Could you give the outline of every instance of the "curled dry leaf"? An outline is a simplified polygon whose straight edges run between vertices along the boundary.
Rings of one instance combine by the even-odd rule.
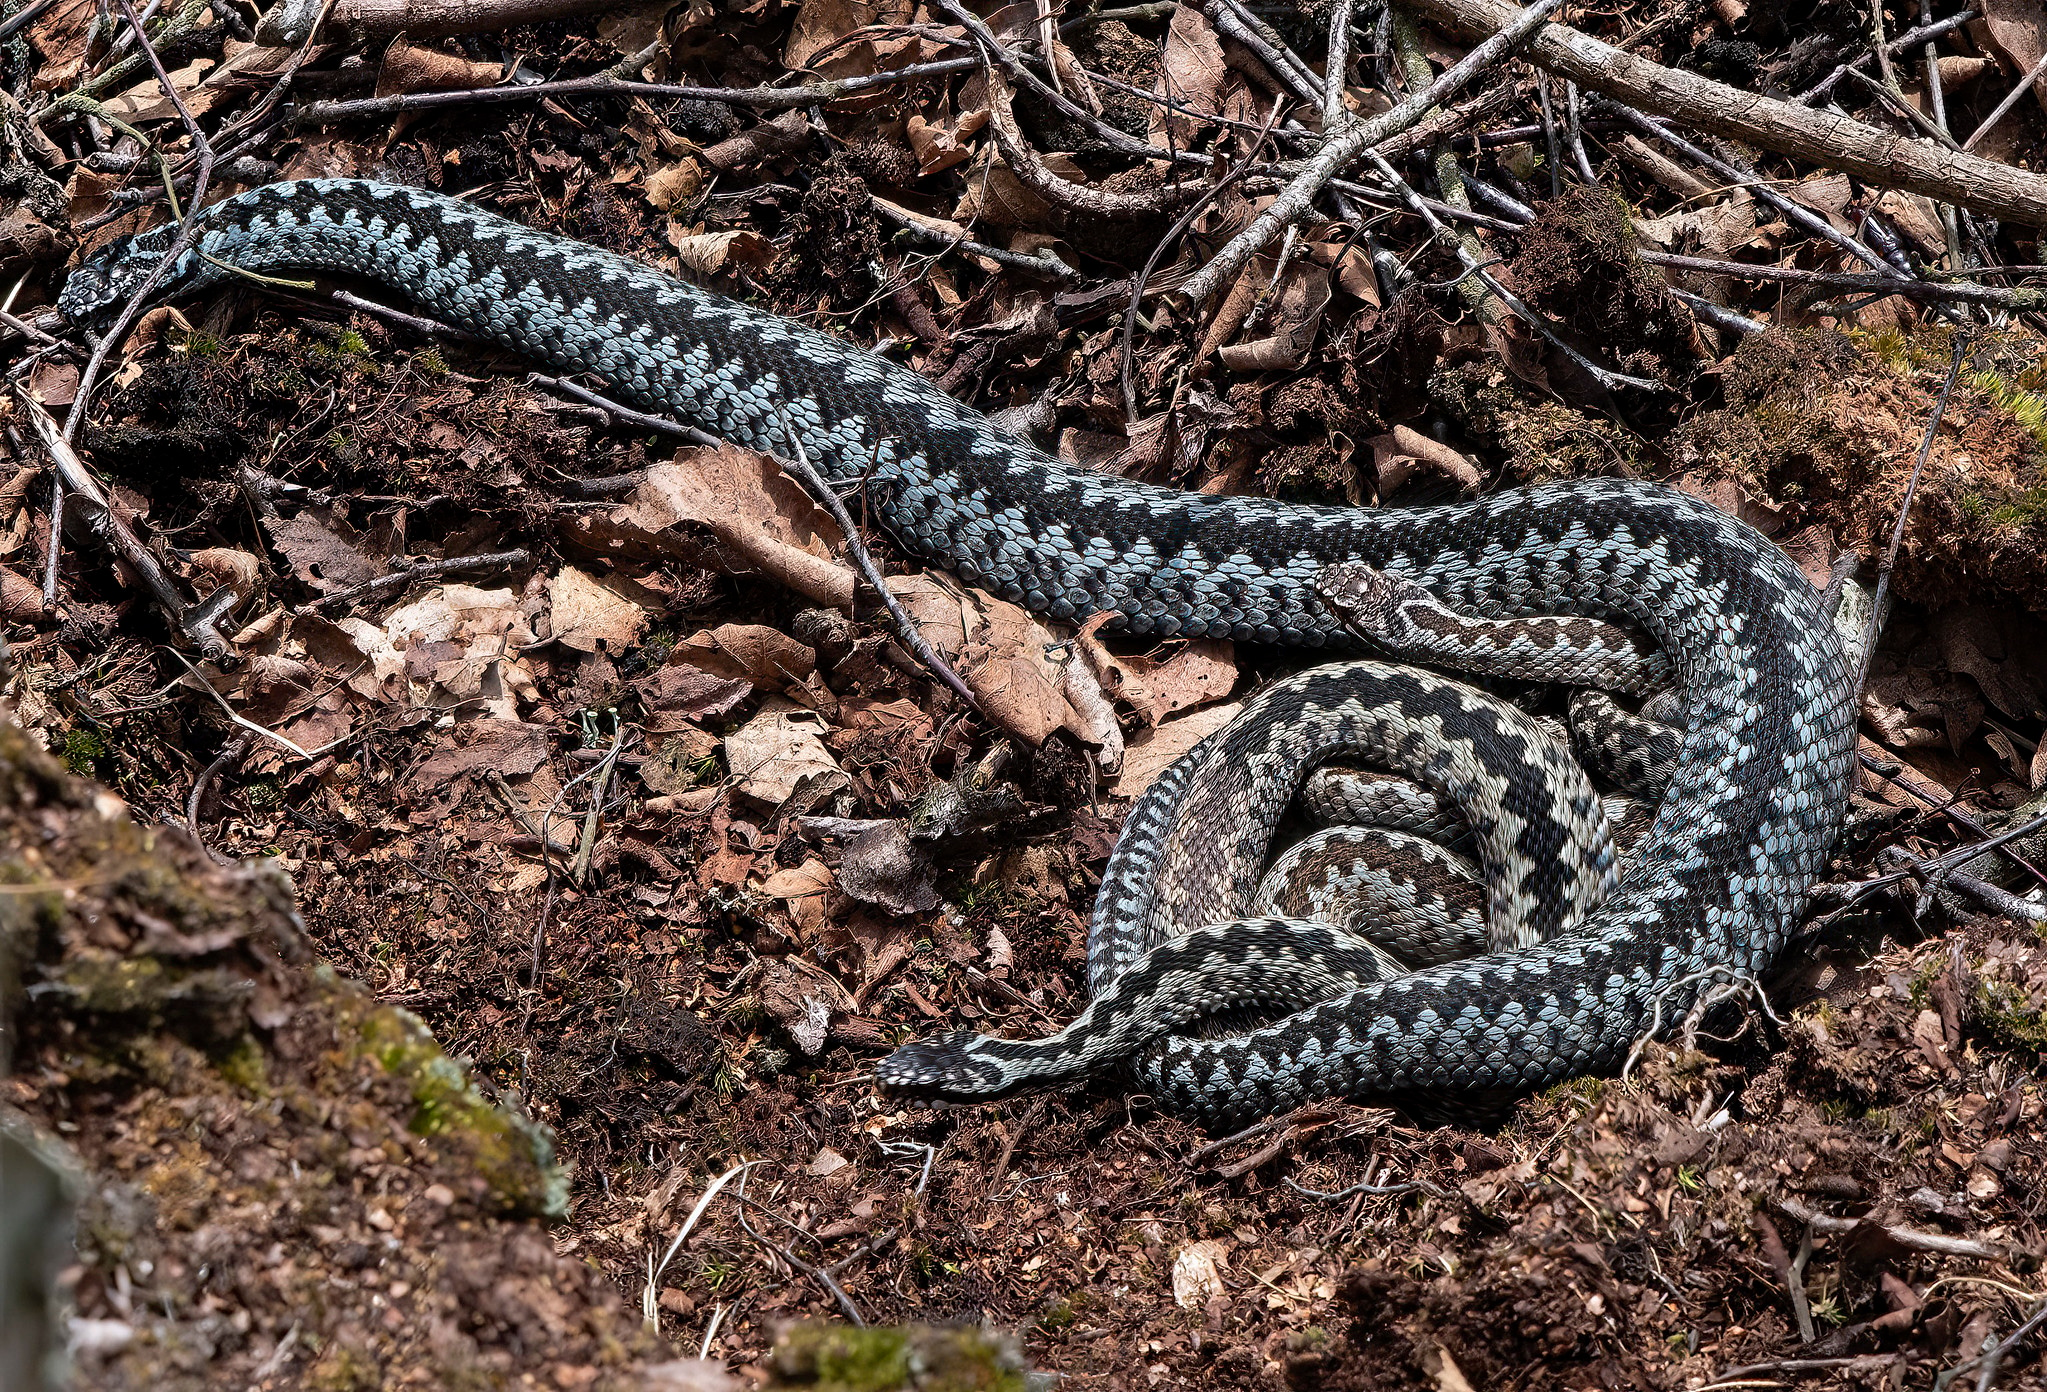
[[[766,963],[760,976],[758,991],[761,1005],[780,1022],[803,1053],[814,1056],[821,1053],[829,1035],[832,1016],[851,1012],[856,1007],[851,996],[839,982],[819,967],[800,958],[785,958]]]
[[[729,678],[742,678],[758,687],[801,683],[816,671],[816,651],[774,628],[763,625],[734,623],[694,634],[675,646],[670,662],[687,662],[708,673]]]
[[[375,96],[385,97],[432,91],[477,89],[495,85],[503,76],[503,65],[495,62],[474,62],[443,51],[415,46],[399,37],[387,46],[379,68]]]
[[[656,209],[664,212],[692,204],[704,185],[706,176],[703,165],[693,158],[686,158],[653,171],[644,181],[644,195],[648,203]]]
[[[843,609],[852,603],[854,573],[834,558],[843,540],[833,520],[768,456],[731,446],[680,449],[670,463],[651,466],[628,504],[607,519],[614,532],[661,550],[672,549],[674,541],[662,534],[680,525],[706,531],[714,542],[712,556],[691,555],[730,573],[760,573],[820,604]]]
[[[725,739],[726,760],[737,791],[758,803],[777,808],[800,792],[810,795],[828,794],[849,787],[850,780],[823,743],[824,721],[815,713],[778,698],[769,700],[752,719]]]
[[[1175,1254],[1172,1265],[1172,1284],[1175,1302],[1183,1309],[1200,1309],[1211,1299],[1227,1291],[1218,1267],[1226,1264],[1230,1245],[1226,1240],[1206,1239],[1188,1244]]]
[[[1221,111],[1226,69],[1221,43],[1208,19],[1198,10],[1184,4],[1175,7],[1170,19],[1154,93],[1175,103],[1180,109],[1213,115]],[[1150,121],[1150,138],[1153,144],[1166,144],[1168,135],[1177,146],[1189,146],[1209,124],[1193,116],[1177,113],[1169,115],[1163,106],[1153,106]]]
[[[905,822],[892,820],[859,836],[845,848],[838,874],[839,887],[851,896],[901,916],[936,909],[941,900],[932,882],[933,866],[929,856],[911,842]]]
[[[1077,640],[1092,667],[1101,677],[1104,690],[1114,699],[1125,703],[1147,727],[1155,726],[1175,711],[1196,708],[1228,696],[1237,679],[1233,645],[1229,640],[1211,639],[1187,641],[1163,660],[1149,655],[1122,656],[1111,653],[1093,636],[1101,621],[1092,621]]]
[[[672,222],[665,234],[685,267],[702,277],[710,277],[723,270],[728,263],[736,263],[754,271],[763,270],[773,263],[778,253],[773,244],[751,228],[710,232],[700,229],[685,229]]]
[[[1404,425],[1397,425],[1391,432],[1370,438],[1364,442],[1372,453],[1376,475],[1378,495],[1382,500],[1396,494],[1418,475],[1434,477],[1466,493],[1476,491],[1483,479],[1476,466],[1462,452]]]
[[[190,553],[189,559],[194,567],[226,584],[232,585],[245,596],[258,584],[262,573],[262,561],[254,555],[238,548],[204,548]]]
[[[793,70],[811,67],[821,53],[831,50],[816,70],[831,78],[874,73],[880,56],[900,50],[909,39],[901,37],[878,44],[869,37],[850,43],[841,42],[857,31],[874,26],[899,25],[911,19],[916,8],[913,0],[803,0],[793,23],[783,57],[785,67]]]

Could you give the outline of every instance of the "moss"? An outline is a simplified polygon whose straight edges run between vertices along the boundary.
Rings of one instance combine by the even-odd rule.
[[[1635,471],[1641,466],[1640,438],[1614,421],[1592,416],[1561,403],[1536,398],[1520,389],[1497,363],[1482,360],[1445,368],[1430,376],[1427,389],[1430,402],[1470,437],[1505,459],[1516,481],[1533,483]]]
[[[2047,1053],[2047,1012],[2035,1004],[2021,991],[2009,983],[1995,980],[1979,981],[1975,994],[1979,1020],[1986,1033],[2002,1047]]]
[[[72,773],[88,777],[99,777],[98,761],[107,756],[110,751],[103,735],[88,727],[76,726],[66,732],[62,757],[65,767]]]
[[[409,1129],[465,1153],[498,1205],[509,1213],[555,1218],[565,1216],[568,1203],[568,1172],[555,1158],[552,1136],[545,1127],[488,1102],[472,1085],[462,1067],[444,1053],[425,1024],[409,1012],[392,1006],[372,1009],[359,1023],[360,1049],[408,1086],[415,1108]]]
[[[771,1359],[778,1386],[809,1387],[821,1392],[1007,1392],[1024,1392],[1033,1385],[1013,1343],[988,1331],[970,1326],[938,1327],[920,1325],[886,1328],[854,1329],[842,1325],[808,1322],[790,1326],[779,1338]]]
[[[268,1097],[271,1093],[268,1056],[250,1035],[244,1034],[216,1060],[215,1066],[224,1079],[238,1089],[257,1097]]]

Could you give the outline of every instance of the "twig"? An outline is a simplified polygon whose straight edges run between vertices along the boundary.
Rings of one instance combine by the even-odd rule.
[[[519,566],[530,560],[530,553],[522,548],[510,551],[412,562],[389,573],[319,597],[297,608],[296,614],[307,617],[326,607],[347,603],[365,596],[404,586],[418,578],[464,570]]]
[[[629,727],[621,720],[612,742],[595,771],[595,787],[571,871],[571,879],[579,889],[585,881],[613,772],[623,748]]]
[[[1904,280],[1888,275],[1812,271],[1791,267],[1732,262],[1644,250],[1637,252],[1643,263],[1697,273],[1768,282],[1805,285],[1853,292],[1870,291],[1916,299],[1999,305],[2021,310],[2047,307],[2047,292],[2038,287],[2003,287],[1964,282]]]
[[[1357,1195],[1389,1195],[1421,1190],[1424,1186],[1420,1181],[1411,1181],[1386,1185],[1377,1185],[1369,1183],[1357,1183],[1337,1191],[1322,1191],[1299,1184],[1287,1175],[1282,1181],[1288,1187],[1306,1196],[1325,1201],[1334,1201]],[[1435,1189],[1436,1194],[1442,1193],[1441,1189]]]
[[[1322,121],[1325,138],[1337,134],[1353,119],[1344,99],[1349,59],[1352,0],[1339,0],[1331,9],[1329,34],[1325,67]]]
[[[24,28],[33,23],[55,4],[57,0],[34,0],[34,2],[15,15],[0,23],[0,44],[10,40]]]
[[[995,247],[970,239],[958,224],[947,224],[870,194],[870,202],[877,213],[923,244],[946,251],[955,250],[986,259],[1029,275],[1064,282],[1076,280],[1080,273],[1053,255],[1031,256]]]
[[[1445,237],[1469,273],[1543,338],[1609,390],[1624,385],[1647,391],[1663,391],[1662,384],[1654,380],[1617,372],[1599,366],[1562,340],[1544,318],[1501,283],[1485,267],[1418,199],[1412,199],[1410,204],[1434,230]],[[1395,170],[1375,153],[1367,157],[1376,164],[1382,177],[1406,197],[1414,192]]]
[[[1141,302],[1157,264],[1200,215],[1231,186],[1242,179],[1280,118],[1285,98],[1275,95],[1272,111],[1258,139],[1244,161],[1205,191],[1180,217],[1154,247],[1132,284],[1131,296],[1119,337],[1119,380],[1127,422],[1136,424],[1138,416],[1133,378],[1135,333]]]
[[[1987,1340],[1977,1355],[1942,1373],[1935,1379],[1934,1387],[1943,1389],[1951,1385],[1953,1380],[1974,1366],[1982,1365],[1976,1386],[1978,1392],[1987,1392],[1994,1384],[2005,1357],[2022,1342],[2038,1331],[2047,1320],[2047,1300],[2043,1300],[2022,1324],[2005,1338]]]
[[[1955,15],[1900,35],[1886,46],[1893,55],[1901,53],[1915,43],[1930,42],[1962,27],[1979,16],[1974,9],[1965,9]],[[1831,94],[1835,86],[1851,71],[1871,61],[1873,53],[1866,52],[1858,57],[1838,66],[1825,78],[1795,98],[1800,105],[1814,106],[1824,102]]]
[[[1865,686],[1877,639],[1883,625],[1890,581],[1901,549],[1911,507],[1941,419],[1971,345],[1969,336],[1957,332],[1948,374],[1931,412],[1903,497],[1886,554],[1880,564],[1873,597],[1871,614],[1864,633],[1853,690],[1860,696]]]
[[[1581,105],[1578,85],[1573,82],[1566,84],[1566,99],[1569,139],[1580,174],[1589,186],[1597,186],[1598,180],[1584,145],[1581,126]]]
[[[1998,1249],[1978,1241],[1887,1224],[1874,1224],[1880,1231],[1903,1247],[1924,1253],[1996,1261],[2003,1255]],[[1864,1219],[1846,1219],[1818,1212],[1796,1198],[1780,1197],[1771,1200],[1775,1207],[1793,1219],[1808,1224],[1819,1232],[1833,1234],[1852,1232],[1870,1220]]]
[[[51,467],[51,499],[48,516],[49,534],[47,541],[42,590],[42,603],[45,614],[54,612],[56,605],[60,562],[62,551],[62,529],[67,496],[62,469]]]
[[[241,597],[235,588],[226,584],[203,601],[187,604],[158,560],[114,510],[107,494],[86,468],[47,410],[18,381],[14,387],[21,409],[48,453],[68,495],[67,507],[81,510],[92,533],[132,570],[172,624],[205,658],[227,659],[231,650],[217,624]]]
[[[831,513],[840,528],[850,557],[870,587],[874,589],[907,648],[945,685],[977,712],[981,705],[971,690],[927,643],[914,621],[888,588],[840,496],[809,462],[799,434],[785,415],[783,432],[792,450],[793,458],[777,460],[786,468],[794,470],[806,489]]]
[[[1962,143],[1960,148],[1964,151],[1970,150],[2002,120],[2005,116],[2047,72],[2047,52],[2042,57]]]
[[[359,117],[377,117],[462,105],[510,103],[582,96],[626,96],[750,106],[760,110],[787,110],[827,104],[873,89],[926,78],[950,76],[980,66],[977,57],[959,57],[803,86],[724,88],[626,81],[603,74],[549,82],[320,102],[296,109],[289,117],[294,125],[322,124]]]
[[[123,306],[94,348],[80,377],[64,427],[64,440],[75,443],[94,388],[108,352],[120,343],[147,300],[182,257],[197,241],[201,230],[195,220],[184,218],[178,236]],[[198,167],[189,206],[201,206],[210,181],[214,158],[213,148],[159,58],[129,0],[118,0],[119,7],[157,78],[160,87],[177,112],[190,139]]]
[[[640,412],[566,379],[531,372],[525,379],[527,384],[558,392],[603,411],[619,420],[661,433],[679,436],[699,445],[716,446],[725,443],[720,438],[693,426],[686,425],[673,420]]]
[[[1422,90],[1414,93],[1384,113],[1349,127],[1326,143],[1266,210],[1262,212],[1206,266],[1183,285],[1178,294],[1191,304],[1202,305],[1224,284],[1229,282],[1282,228],[1306,214],[1314,198],[1341,169],[1390,136],[1413,127],[1445,99],[1530,38],[1562,0],[1541,0],[1509,27],[1478,46]]]
[[[229,741],[218,755],[199,775],[188,796],[185,808],[187,829],[212,859],[223,865],[233,862],[212,849],[205,839],[201,825],[204,802],[216,778],[240,762],[253,746],[253,737],[244,733]]]
[[[2047,175],[1906,139],[1845,117],[1742,91],[1623,52],[1564,26],[1553,24],[1537,35],[1525,54],[1535,65],[1627,104],[1670,117],[1713,134],[1835,168],[1883,188],[1899,188],[2028,226],[2047,226]],[[1500,31],[1527,13],[1507,0],[1410,0],[1413,10],[1462,34],[1481,35]]]
[[[989,97],[989,126],[1004,163],[1026,189],[1054,205],[1099,218],[1128,221],[1163,217],[1178,203],[1197,196],[1192,185],[1168,185],[1144,193],[1122,193],[1070,181],[1052,171],[1026,141],[1013,113],[1011,89],[992,52],[984,51],[984,73]]]
[[[832,1294],[841,1309],[856,1327],[865,1328],[866,1323],[857,1307],[832,1275],[825,1269],[811,1265],[758,1232],[747,1222],[743,1204],[734,1211],[735,1217],[744,1231],[757,1242],[771,1250],[792,1268],[816,1279]],[[739,1194],[744,1197],[745,1180],[741,1179]]]

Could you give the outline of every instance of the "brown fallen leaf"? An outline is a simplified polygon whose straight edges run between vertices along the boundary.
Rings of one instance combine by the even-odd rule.
[[[835,523],[767,456],[733,446],[685,447],[669,463],[652,465],[628,504],[611,514],[611,524],[659,549],[670,544],[664,533],[678,526],[699,528],[714,540],[714,559],[726,573],[761,573],[817,603],[844,609],[853,602],[854,572],[834,559],[843,540]]]
[[[760,712],[725,739],[726,760],[737,791],[755,802],[778,809],[800,792],[808,796],[826,795],[847,788],[851,782],[822,741],[826,723],[816,713],[776,697],[764,704]]]
[[[401,36],[392,40],[385,50],[379,68],[374,95],[382,97],[432,91],[476,89],[495,85],[503,76],[503,65],[495,62],[474,62],[440,50],[414,46]],[[289,61],[290,51],[284,50],[284,61]]]
[[[1372,451],[1379,498],[1383,500],[1396,494],[1418,474],[1432,476],[1453,485],[1461,492],[1474,492],[1482,482],[1482,475],[1475,465],[1462,453],[1405,425],[1396,425],[1391,432],[1370,438],[1363,443]]]
[[[939,906],[940,899],[932,880],[934,865],[926,853],[911,842],[905,822],[894,819],[855,838],[844,850],[838,874],[838,886],[852,897],[899,915],[927,912]]]
[[[1227,75],[1222,46],[1209,20],[1198,10],[1184,3],[1174,8],[1161,54],[1155,93],[1190,111],[1214,115],[1221,111],[1223,86]],[[1166,144],[1168,135],[1178,146],[1189,146],[1209,124],[1192,115],[1169,113],[1161,106],[1152,107],[1150,119],[1150,138],[1153,144]]]
[[[554,641],[579,652],[626,652],[645,627],[649,616],[645,608],[578,568],[565,566],[549,584],[551,630]]]
[[[1243,702],[1232,702],[1201,709],[1134,736],[1127,746],[1124,768],[1111,788],[1114,797],[1128,799],[1137,797],[1178,758],[1227,725],[1242,711]]]
[[[1120,656],[1109,652],[1093,635],[1105,618],[1090,622],[1077,639],[1091,666],[1101,676],[1106,694],[1128,706],[1146,726],[1155,726],[1176,711],[1199,707],[1228,696],[1237,679],[1233,644],[1227,640],[1204,639],[1184,642],[1163,659],[1147,655]]]
[[[508,777],[531,774],[549,758],[553,735],[549,727],[510,720],[486,719],[456,724],[443,734],[441,747],[418,766],[406,780],[407,786],[422,791],[439,791],[456,780],[474,773],[492,771]]]

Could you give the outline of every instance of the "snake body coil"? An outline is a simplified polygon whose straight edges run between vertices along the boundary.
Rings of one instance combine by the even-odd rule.
[[[1318,647],[1345,643],[1344,630],[1311,584],[1326,565],[1353,559],[1420,586],[1453,611],[1491,618],[1565,614],[1612,619],[1650,635],[1665,654],[1682,692],[1683,734],[1658,817],[1604,903],[1551,941],[1447,964],[1363,985],[1239,1038],[1172,1045],[1160,1057],[1171,1103],[1219,1126],[1316,1096],[1516,1093],[1617,1063],[1664,995],[1664,1019],[1687,1007],[1705,970],[1758,971],[1777,953],[1838,828],[1851,772],[1853,704],[1841,644],[1799,569],[1753,530],[1683,493],[1638,481],[1600,480],[1536,487],[1460,505],[1410,510],[1329,508],[1175,492],[1067,466],[1011,438],[916,375],[862,350],[612,255],[423,191],[353,180],[311,180],[263,187],[203,210],[203,235],[163,282],[184,289],[244,270],[323,269],[365,277],[400,291],[434,316],[563,370],[598,373],[630,404],[692,420],[747,447],[788,453],[791,432],[827,480],[865,479],[878,516],[909,548],[974,584],[1059,620],[1115,611],[1124,631]],[[72,276],[59,307],[84,323],[130,292],[163,256],[174,228],[114,244]],[[1117,883],[1112,862],[1104,913],[1143,900],[1141,887]],[[1273,945],[1253,927],[1237,940],[1249,974]],[[1159,818],[1138,807],[1124,842],[1157,834]],[[883,1079],[916,1092],[914,1069]]]

